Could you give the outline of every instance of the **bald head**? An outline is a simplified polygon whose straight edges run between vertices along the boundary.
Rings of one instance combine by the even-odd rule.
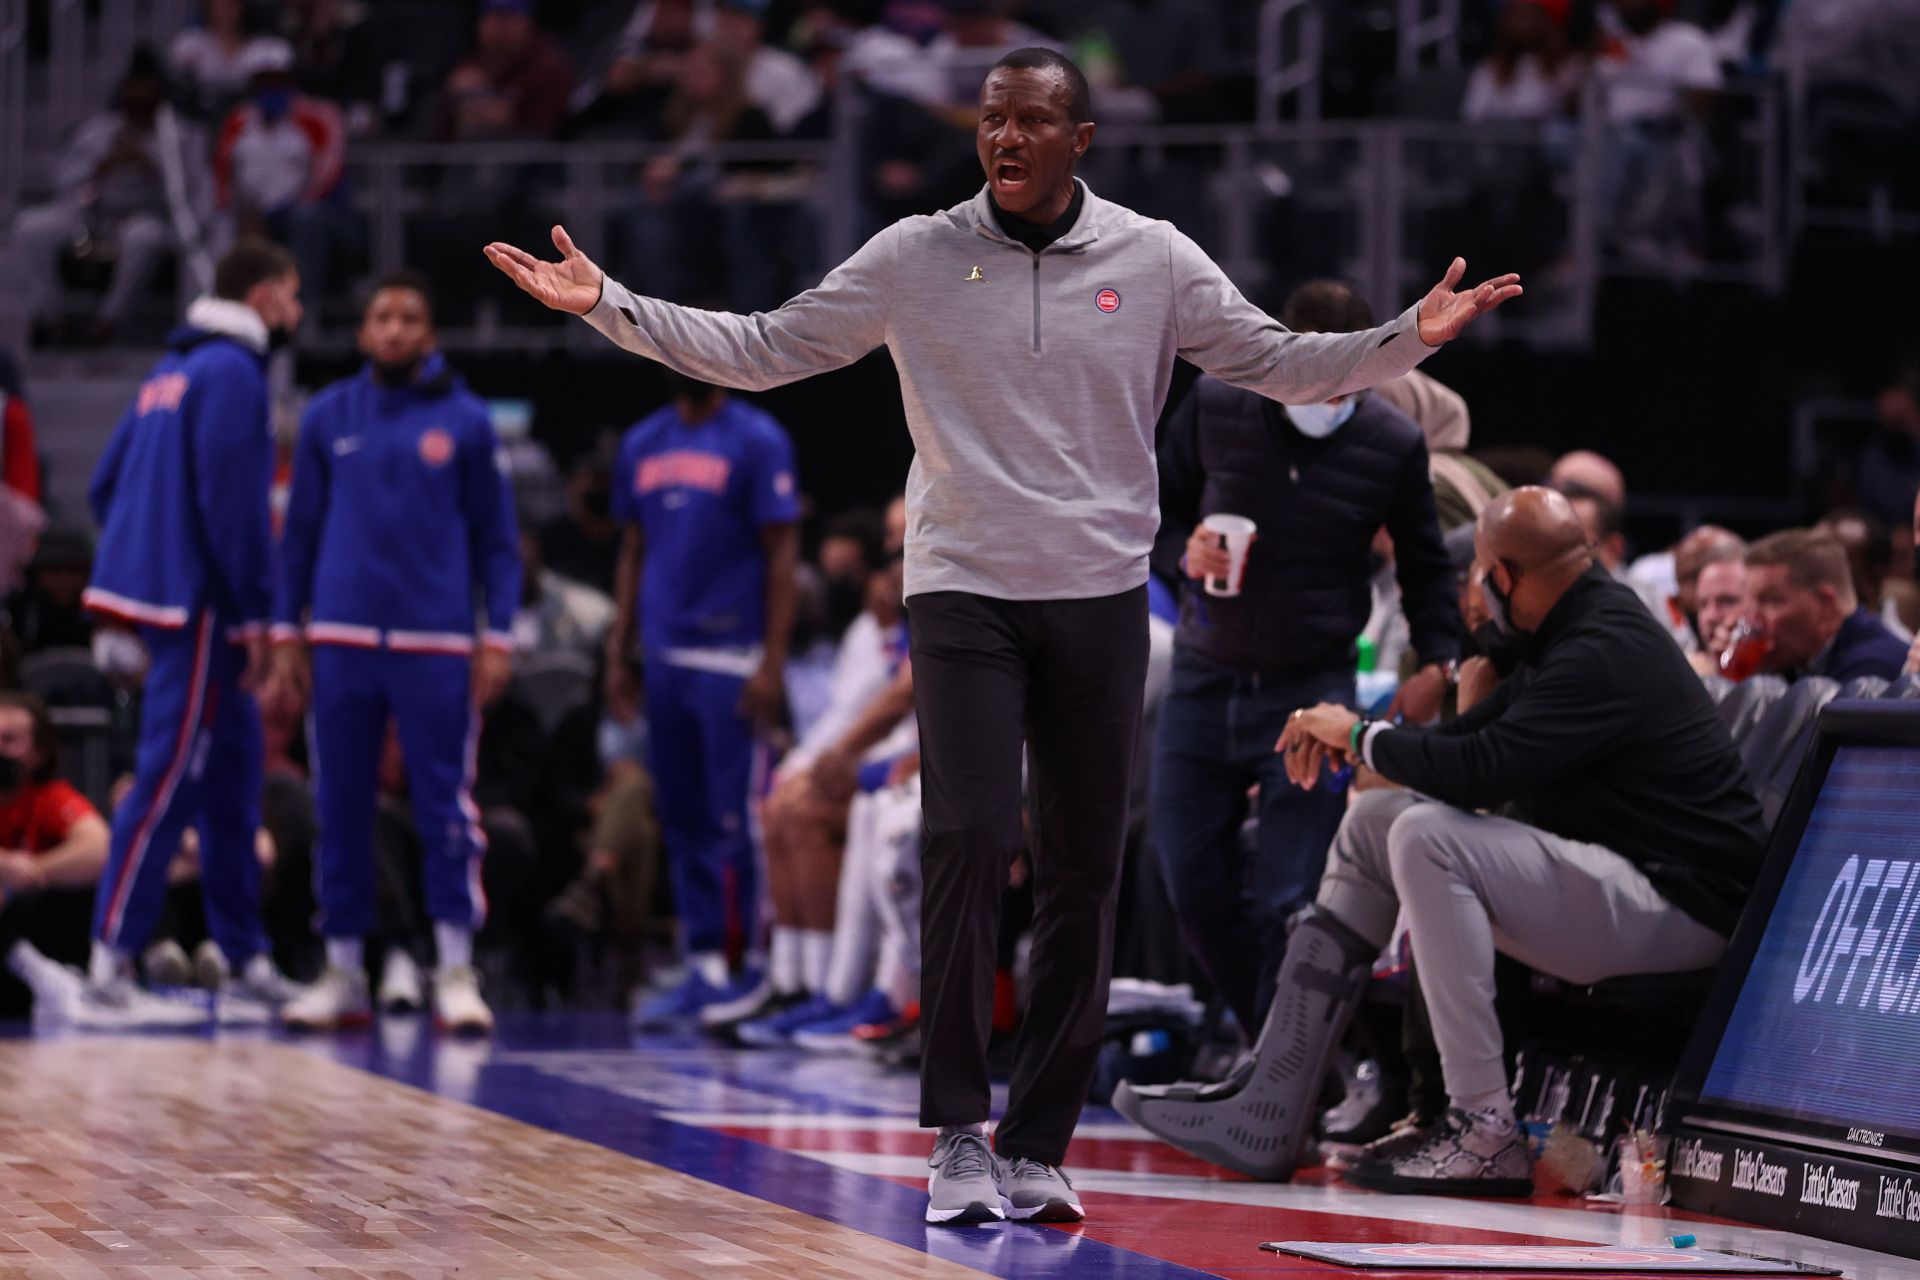
[[[1497,496],[1480,515],[1476,528],[1476,567],[1484,589],[1507,601],[1506,612],[1512,625],[1522,631],[1534,631],[1574,581],[1592,566],[1593,554],[1577,512],[1565,496],[1552,489],[1529,485]]]
[[[1565,562],[1579,562],[1575,572],[1583,572],[1591,559],[1585,528],[1568,498],[1549,488],[1531,486],[1512,490],[1496,497],[1479,517],[1479,536],[1487,557],[1508,563],[1521,571],[1538,570]]]

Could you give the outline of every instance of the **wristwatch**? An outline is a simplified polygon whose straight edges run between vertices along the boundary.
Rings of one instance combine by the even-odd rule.
[[[1457,688],[1459,683],[1460,669],[1460,661],[1456,658],[1448,660],[1441,664],[1446,685],[1450,688]]]

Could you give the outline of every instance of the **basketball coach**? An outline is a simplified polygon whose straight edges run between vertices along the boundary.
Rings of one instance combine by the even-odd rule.
[[[987,184],[969,203],[886,227],[814,288],[774,311],[746,316],[689,309],[629,293],[553,228],[557,263],[496,242],[485,249],[492,263],[546,307],[578,314],[618,345],[701,381],[761,391],[850,364],[883,344],[893,354],[916,455],[909,479],[905,590],[923,758],[924,862],[921,1125],[938,1128],[927,1221],[955,1225],[992,1220],[1074,1221],[1083,1211],[1060,1167],[1086,1095],[1104,1027],[1115,902],[1146,663],[1148,557],[1158,525],[1154,430],[1178,355],[1223,381],[1289,404],[1314,404],[1399,376],[1486,311],[1522,292],[1511,274],[1456,294],[1466,264],[1456,258],[1439,286],[1385,326],[1348,334],[1294,334],[1248,302],[1203,251],[1174,227],[1102,200],[1074,175],[1095,134],[1087,80],[1073,63],[1050,50],[1021,49],[1000,60],[982,85],[976,143]],[[1000,896],[1023,837],[1022,745],[1030,768],[1034,820],[1031,988],[1005,1114],[989,1149],[988,1045]]]

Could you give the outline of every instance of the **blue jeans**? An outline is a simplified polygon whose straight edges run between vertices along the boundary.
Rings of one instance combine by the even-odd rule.
[[[1188,946],[1250,1037],[1258,1032],[1271,994],[1272,974],[1285,947],[1287,916],[1313,900],[1332,840],[1346,810],[1345,792],[1321,786],[1307,792],[1292,785],[1274,748],[1291,711],[1325,702],[1353,704],[1354,674],[1346,666],[1282,679],[1239,673],[1215,666],[1184,650],[1176,650],[1170,691],[1158,715],[1151,780],[1151,820],[1172,903]],[[1249,790],[1258,786],[1258,826],[1250,858],[1239,834],[1249,810]]]

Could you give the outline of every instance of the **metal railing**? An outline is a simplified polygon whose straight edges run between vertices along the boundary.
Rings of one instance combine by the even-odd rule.
[[[1291,103],[1295,119],[1316,120],[1320,113],[1320,71],[1323,47],[1323,19],[1319,0],[1264,0],[1257,25],[1256,117],[1264,125],[1280,120],[1283,108]]]
[[[1402,76],[1411,76],[1427,66],[1451,71],[1458,68],[1460,61],[1460,0],[1400,0],[1397,23],[1396,71]]]
[[[27,0],[0,0],[0,228],[9,228],[20,203],[20,193],[25,181],[27,120],[27,79],[30,69],[27,56]]]

